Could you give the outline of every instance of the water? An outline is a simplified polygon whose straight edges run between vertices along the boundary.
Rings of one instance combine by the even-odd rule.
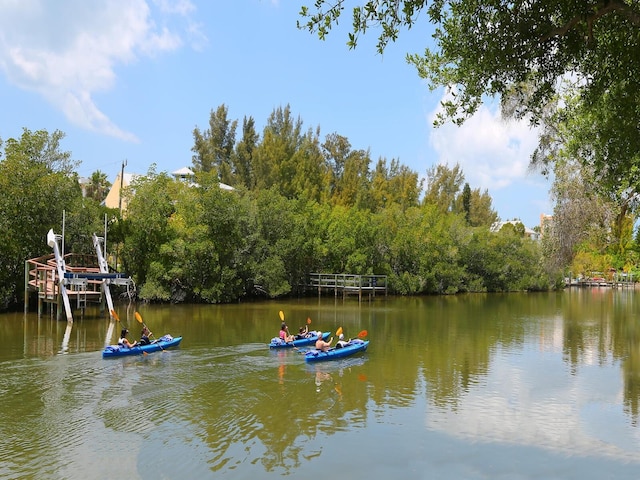
[[[413,298],[377,298],[372,303],[326,297],[294,301],[205,306],[120,305],[117,309],[122,323],[136,336],[140,327],[134,316],[136,308],[157,337],[165,333],[184,336],[180,348],[138,357],[101,359],[101,349],[116,337],[106,338],[109,320],[95,308],[77,318],[66,350],[61,349],[66,323],[33,314],[0,314],[0,331],[6,347],[0,353],[0,479],[39,479],[136,478],[147,479],[208,478],[254,479],[284,476],[383,479],[395,476],[405,479],[570,479],[637,478],[640,465],[640,430],[638,424],[640,392],[640,328],[634,291],[601,289],[545,294],[479,295]],[[292,331],[312,319],[310,327],[335,332],[341,326],[349,337],[366,330],[371,343],[366,353],[333,362],[307,364],[298,350],[271,350],[266,346],[281,326],[277,311],[282,310]]]

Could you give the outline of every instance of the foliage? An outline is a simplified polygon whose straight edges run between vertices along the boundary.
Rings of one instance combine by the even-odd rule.
[[[550,280],[542,268],[539,243],[529,239],[515,226],[508,224],[498,232],[492,233],[478,229],[474,234],[463,254],[464,262],[468,269],[472,284],[484,291],[496,291],[545,290],[549,288]]]
[[[574,276],[580,276],[583,278],[590,278],[602,275],[608,270],[611,264],[611,258],[603,254],[586,242],[579,246],[579,249],[573,260],[570,268]]]
[[[96,252],[92,240],[94,234],[100,237],[104,236],[105,224],[105,215],[108,217],[113,215],[113,210],[100,205],[97,201],[86,197],[71,197],[65,207],[65,251],[77,254],[90,255],[95,256]]]
[[[630,269],[634,259],[633,225],[636,217],[637,197],[629,181],[633,176],[633,171],[624,174],[617,173],[618,180],[614,186],[608,185],[602,170],[598,173],[594,164],[583,159],[594,157],[592,139],[598,135],[595,131],[583,136],[597,120],[576,106],[580,103],[574,98],[564,98],[562,109],[552,106],[545,115],[538,147],[532,158],[546,169],[552,167],[554,176],[551,194],[555,203],[553,220],[543,234],[543,248],[549,271],[562,269],[572,263],[581,245],[591,245],[590,250],[595,254],[606,257],[609,267]],[[579,264],[584,263],[583,258],[576,260]]]
[[[155,264],[152,272],[152,263],[158,261],[163,251],[163,246],[169,243],[174,239],[175,235],[169,225],[169,220],[175,211],[174,198],[170,189],[180,187],[165,173],[156,174],[154,164],[149,170],[146,176],[137,177],[124,193],[128,203],[127,215],[129,236],[125,239],[123,251],[123,261],[125,269],[134,279],[136,283],[142,286],[147,282],[147,276],[151,274],[150,280],[157,280],[157,276],[163,274]]]
[[[202,133],[198,127],[193,130],[194,144],[192,150],[195,154],[193,158],[193,167],[196,172],[209,172],[215,169],[222,183],[235,184],[232,168],[232,155],[235,144],[235,134],[238,122],[227,119],[228,109],[223,103],[214,111],[210,111],[209,128]]]
[[[56,131],[50,134],[43,130],[33,132],[25,128],[19,139],[10,139],[0,144],[4,152],[4,159],[0,149],[0,310],[18,302],[21,297],[23,290],[25,260],[42,255],[42,251],[46,249],[46,233],[53,227],[59,234],[64,210],[73,206],[75,200],[81,199],[81,190],[76,176],[73,172],[75,164],[69,152],[62,151],[60,143],[64,136],[62,132]]]
[[[233,172],[235,175],[235,182],[229,185],[242,186],[248,189],[255,188],[255,175],[253,171],[253,153],[259,141],[259,136],[255,129],[255,120],[251,117],[243,119],[242,137],[236,145],[233,155]]]
[[[640,65],[640,60],[635,53],[640,16],[635,1],[621,0],[603,2],[575,0],[533,0],[529,2],[499,2],[488,0],[437,1],[428,3],[421,0],[387,1],[381,2],[370,0],[352,8],[352,30],[348,35],[348,47],[355,48],[360,36],[375,27],[379,27],[377,49],[382,54],[388,43],[397,40],[402,29],[410,29],[420,22],[431,23],[435,26],[433,34],[434,46],[427,46],[423,55],[414,54],[407,57],[409,62],[415,65],[420,75],[429,80],[431,87],[456,87],[456,95],[445,103],[444,117],[459,122],[475,112],[485,96],[502,95],[515,86],[527,85],[532,93],[524,99],[518,111],[521,116],[528,114],[535,120],[546,104],[556,93],[558,79],[568,73],[589,81],[575,85],[587,100],[599,99],[614,83],[622,87],[615,94],[620,98],[634,98]],[[303,5],[297,27],[306,29],[324,39],[338,22],[348,2],[344,0],[333,1],[317,0],[312,8]]]
[[[296,171],[296,153],[303,139],[302,130],[302,122],[300,118],[294,119],[289,106],[283,108],[277,108],[270,116],[264,129],[261,142],[253,152],[253,168],[256,180],[256,189],[268,189],[275,186],[288,198],[293,198],[295,195],[293,179]]]
[[[191,184],[175,180],[165,172],[157,173],[154,165],[123,192],[129,208],[123,213],[100,206],[96,198],[82,197],[75,175],[53,171],[59,181],[68,181],[68,188],[57,183],[50,197],[31,195],[29,200],[51,198],[55,201],[32,206],[49,220],[66,212],[66,251],[93,253],[90,234],[103,232],[105,221],[115,266],[134,277],[140,299],[157,302],[230,302],[260,296],[304,295],[309,273],[387,274],[390,293],[409,295],[488,291],[505,291],[545,288],[551,283],[539,275],[540,253],[519,229],[497,235],[489,233],[490,220],[495,219],[490,196],[464,183],[464,176],[459,167],[435,167],[428,178],[427,193],[420,201],[423,184],[418,175],[395,160],[380,159],[371,170],[368,151],[353,149],[346,138],[331,133],[321,142],[318,129],[305,131],[287,108],[273,111],[260,142],[250,118],[243,123],[243,139],[231,148],[217,144],[229,141],[229,124],[224,107],[212,113],[211,130],[203,133],[195,150],[202,164]],[[0,289],[10,285],[14,293],[23,278],[23,261],[43,251],[41,226],[32,230],[39,238],[33,242],[35,254],[15,254],[14,281],[5,280]],[[16,232],[24,232],[24,222],[9,223],[7,219],[21,214],[5,201],[0,203],[9,213],[1,217],[11,240]],[[29,179],[42,177],[37,162],[27,163],[24,174],[12,162],[21,157],[12,152],[11,160],[0,163]],[[230,192],[219,185],[224,170],[236,188]],[[1,198],[20,198],[17,190]],[[634,259],[629,255],[614,261],[628,262]],[[7,303],[16,302],[2,290]],[[634,252],[632,244],[624,246],[627,252]],[[3,248],[19,243],[3,242]]]
[[[455,211],[456,200],[464,181],[464,176],[458,163],[453,168],[440,164],[430,167],[427,171],[427,184],[423,202],[426,204],[432,204],[436,205],[441,213],[444,214]]]
[[[556,190],[557,205],[556,232],[546,243],[545,250],[553,260],[546,265],[553,270],[570,262],[578,244],[595,229],[612,237],[599,244],[611,248],[617,264],[630,262],[630,226],[635,220],[640,188],[640,108],[640,57],[636,53],[639,46],[640,7],[635,0],[596,1],[566,0],[533,0],[529,2],[509,2],[485,0],[438,1],[428,2],[414,0],[356,3],[351,11],[352,19],[347,45],[355,49],[361,36],[377,28],[377,52],[383,53],[388,43],[396,41],[402,31],[431,23],[433,43],[427,45],[423,54],[408,54],[407,61],[415,66],[419,75],[428,80],[431,89],[446,88],[448,93],[435,124],[452,121],[458,125],[475,113],[486,97],[500,97],[505,115],[541,126],[539,146],[532,156],[532,167],[541,167],[545,175],[556,169],[562,171],[567,163],[578,163],[589,178],[587,191],[596,193],[589,200],[604,205],[614,216],[613,221],[602,222],[593,230],[592,219],[603,211],[599,205],[582,223],[578,219],[578,205],[585,196],[562,187]],[[349,1],[318,0],[310,7],[302,6],[298,28],[306,29],[324,39],[339,22]],[[437,190],[437,202],[443,211],[452,210],[447,188]],[[455,188],[457,177],[453,176],[439,186]],[[428,198],[434,190],[427,188]]]
[[[89,184],[86,187],[86,197],[90,198],[94,200],[98,203],[102,202],[106,197],[111,186],[111,184],[107,178],[107,174],[99,170],[92,173]]]
[[[453,168],[440,164],[427,169],[427,181],[423,204],[435,204],[443,214],[451,212],[456,213],[462,213],[470,226],[483,226],[488,227],[496,221],[498,215],[492,208],[492,200],[487,191],[481,194],[480,189],[472,189],[467,182],[461,190],[464,180],[464,174],[458,163]]]

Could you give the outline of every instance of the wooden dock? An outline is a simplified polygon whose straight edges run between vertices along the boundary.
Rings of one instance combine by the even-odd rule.
[[[317,290],[319,297],[323,292],[333,292],[336,298],[340,292],[344,298],[348,295],[358,295],[359,301],[362,300],[363,295],[372,298],[383,293],[386,296],[388,292],[387,287],[387,275],[368,275],[344,274],[310,273],[309,276],[309,287]]]
[[[615,273],[606,277],[601,274],[584,278],[575,278],[571,275],[565,279],[565,287],[598,287],[621,288],[636,288],[636,282],[633,277],[632,273]]]
[[[88,303],[102,303],[103,298],[102,282],[106,279],[112,284],[128,285],[131,281],[127,275],[118,273],[105,274],[100,272],[97,257],[92,255],[81,255],[70,253],[63,256],[66,265],[65,282],[68,296],[74,308],[79,309],[85,309]],[[25,261],[25,313],[28,309],[28,298],[31,293],[37,293],[38,303],[38,313],[41,314],[45,305],[56,305],[58,317],[61,312],[61,284],[58,273],[54,253]]]

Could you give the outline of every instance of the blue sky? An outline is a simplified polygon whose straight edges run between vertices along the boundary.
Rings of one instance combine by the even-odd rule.
[[[347,14],[324,42],[296,26],[301,5],[313,5],[313,0],[239,0],[224,2],[200,0],[0,0],[0,139],[18,138],[24,129],[62,130],[66,136],[61,146],[81,163],[79,173],[84,177],[99,169],[113,182],[125,159],[127,172],[144,174],[154,162],[158,171],[172,171],[192,163],[193,128],[207,129],[211,111],[225,103],[230,120],[253,116],[259,134],[273,110],[288,105],[306,129],[319,127],[321,139],[333,132],[348,138],[353,149],[369,149],[373,164],[380,158],[397,159],[424,177],[428,168],[439,163],[460,164],[469,186],[488,190],[501,220],[520,218],[529,228],[538,224],[540,213],[552,214],[548,193],[550,183],[540,175],[528,171],[529,156],[536,144],[536,134],[525,124],[503,122],[497,112],[497,102],[487,104],[461,128],[449,125],[435,129],[431,125],[444,91],[431,91],[405,59],[406,53],[422,53],[431,40],[426,25],[402,33],[399,41],[388,46],[382,57],[374,50],[378,31],[370,30],[354,51],[345,46],[351,21]]]

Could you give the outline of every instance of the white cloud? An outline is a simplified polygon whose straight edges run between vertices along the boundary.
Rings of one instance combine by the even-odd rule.
[[[157,27],[148,4],[143,0],[118,1],[106,0],[87,2],[83,0],[66,0],[62,3],[45,0],[15,0],[0,2],[0,70],[9,82],[23,89],[35,92],[62,111],[70,122],[83,128],[130,141],[136,141],[135,135],[122,130],[107,117],[94,102],[94,94],[113,89],[117,79],[114,69],[119,65],[134,63],[140,58],[180,49],[183,43],[180,35],[167,26]],[[160,13],[173,13],[183,16],[192,12],[195,7],[187,0],[173,2],[161,1]]]
[[[178,0],[174,1],[166,0],[154,0],[154,4],[156,4],[160,10],[166,13],[173,13],[182,15],[187,16],[195,11],[195,6],[188,0]]]
[[[495,190],[503,188],[520,181],[535,181],[535,176],[531,176],[528,169],[531,154],[537,145],[537,132],[526,122],[502,121],[498,106],[483,104],[476,114],[459,127],[450,123],[433,130],[430,136],[430,143],[438,157],[438,163],[454,166],[457,162],[461,167],[466,179],[472,188]],[[431,113],[430,123],[432,123],[440,107]]]

